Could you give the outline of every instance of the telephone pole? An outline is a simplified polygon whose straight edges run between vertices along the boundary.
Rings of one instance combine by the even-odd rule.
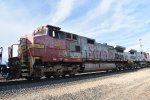
[[[139,41],[141,52],[143,51],[142,47],[143,47],[142,43],[142,39],[139,39]]]

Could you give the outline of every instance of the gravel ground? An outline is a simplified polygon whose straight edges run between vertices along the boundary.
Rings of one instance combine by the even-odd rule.
[[[150,100],[150,69],[148,68],[144,68],[146,69],[135,70],[131,72],[125,72],[117,74],[107,73],[101,74],[89,75],[82,77],[77,77],[73,78],[49,81],[34,83],[18,85],[19,86],[14,85],[8,86],[1,86],[0,89],[0,99],[3,100]]]

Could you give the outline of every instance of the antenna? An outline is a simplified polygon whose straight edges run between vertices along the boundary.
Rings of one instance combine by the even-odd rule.
[[[140,46],[141,52],[143,51],[142,47],[143,47],[142,43],[142,39],[139,39]]]

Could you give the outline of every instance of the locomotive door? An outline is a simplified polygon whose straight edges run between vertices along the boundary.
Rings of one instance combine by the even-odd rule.
[[[72,41],[68,40],[67,43],[67,56],[71,58],[80,58],[81,56],[81,46],[79,45],[77,41]]]
[[[81,45],[79,43],[79,39],[77,35],[73,34],[66,33],[66,37],[67,51],[67,55],[65,55],[69,58],[70,58],[71,61],[75,62],[79,62],[79,58],[81,58]]]

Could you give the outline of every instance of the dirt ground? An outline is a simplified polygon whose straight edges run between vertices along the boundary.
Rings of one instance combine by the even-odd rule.
[[[80,77],[72,79],[66,79],[55,83],[55,82],[49,84],[37,83],[39,85],[35,86],[35,84],[31,85],[21,86],[16,88],[9,89],[8,86],[6,91],[4,87],[0,87],[0,99],[8,100],[12,99],[16,100],[150,100],[150,68],[144,68],[146,69],[141,69],[123,73],[115,74],[117,73],[113,74],[106,73],[106,75],[102,75],[100,74],[96,76],[91,76],[93,77],[88,76],[81,79],[80,78]],[[67,82],[63,82],[66,81],[67,80]]]

